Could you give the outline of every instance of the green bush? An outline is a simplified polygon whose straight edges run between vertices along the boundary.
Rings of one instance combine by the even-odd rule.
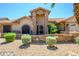
[[[16,36],[16,34],[14,33],[6,33],[5,32],[4,37],[7,43],[8,42],[13,42],[15,40]]]
[[[27,34],[25,34],[21,36],[22,43],[25,45],[29,44],[30,43],[32,38],[31,35]]]
[[[49,34],[55,33],[59,32],[58,31],[56,24],[52,23],[48,23],[48,30]]]
[[[75,43],[79,45],[79,37],[76,37],[75,39]]]
[[[47,37],[46,38],[46,43],[50,46],[51,46],[57,43],[57,38],[59,37],[55,36],[49,36]]]

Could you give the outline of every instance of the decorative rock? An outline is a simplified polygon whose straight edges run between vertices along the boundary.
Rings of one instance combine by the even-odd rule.
[[[8,52],[4,51],[6,52],[0,52],[0,56],[15,56],[14,52]]]
[[[77,56],[79,55],[71,51],[69,51],[67,55],[68,56]]]

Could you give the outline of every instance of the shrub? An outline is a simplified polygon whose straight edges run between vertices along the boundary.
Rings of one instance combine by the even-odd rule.
[[[55,33],[59,32],[58,31],[56,24],[52,23],[48,23],[48,30],[49,34]]]
[[[16,34],[14,33],[6,33],[5,32],[4,37],[7,43],[8,42],[13,42],[15,40],[16,36]]]
[[[46,43],[50,46],[51,46],[57,43],[57,38],[59,37],[55,36],[49,36],[47,37],[46,38]]]
[[[79,45],[79,37],[76,37],[75,39],[75,43]]]
[[[25,34],[21,36],[22,43],[25,45],[29,44],[30,43],[32,38],[31,35],[27,34]]]

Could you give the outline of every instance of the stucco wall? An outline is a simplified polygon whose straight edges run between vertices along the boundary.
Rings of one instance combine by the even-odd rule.
[[[3,27],[0,23],[0,33],[4,32],[3,31]]]
[[[45,19],[44,15],[40,15],[42,16],[38,16],[36,17],[37,25],[44,25],[45,21]]]
[[[25,19],[20,20],[20,23],[18,24],[13,24],[12,27],[12,31],[21,31],[22,33],[22,26],[25,25],[29,25],[30,28],[33,32],[34,28],[32,20],[28,19],[25,18]]]
[[[70,23],[69,26],[69,31],[75,31],[79,32],[79,26],[74,23]]]
[[[75,17],[71,18],[70,18],[68,22],[68,27],[70,32],[75,31],[79,32],[79,27],[76,23],[76,21]]]

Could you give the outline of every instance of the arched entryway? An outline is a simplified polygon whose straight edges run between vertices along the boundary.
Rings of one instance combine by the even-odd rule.
[[[30,34],[30,26],[28,25],[23,25],[22,28],[22,34]]]
[[[44,34],[44,27],[41,25],[37,25],[37,34]]]

